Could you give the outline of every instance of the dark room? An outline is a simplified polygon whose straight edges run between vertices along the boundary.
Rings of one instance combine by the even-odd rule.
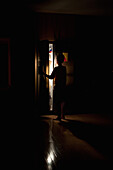
[[[92,169],[93,167],[98,168],[106,166],[107,170],[113,163],[113,23],[113,0],[25,0],[21,1],[17,0],[15,3],[14,1],[0,3],[0,103],[1,137],[1,167],[15,169],[19,168],[24,169],[54,170],[67,169],[79,169],[82,167]]]

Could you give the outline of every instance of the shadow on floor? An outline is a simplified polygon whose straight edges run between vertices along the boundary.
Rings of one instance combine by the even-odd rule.
[[[112,138],[113,132],[113,127],[110,127],[102,125],[96,125],[82,122],[73,120],[71,120],[65,119],[67,120],[66,122],[64,121],[60,122],[61,125],[68,129],[77,137],[85,141],[92,146],[106,157],[108,161],[109,161],[113,160],[113,136]]]

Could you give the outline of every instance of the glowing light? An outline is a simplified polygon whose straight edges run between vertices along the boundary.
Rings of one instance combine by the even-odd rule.
[[[54,67],[57,67],[58,66],[57,61],[57,55],[55,53],[54,62]]]
[[[38,70],[37,67],[38,69],[37,58],[37,52],[35,47],[35,97],[37,97],[37,80],[38,82],[37,77],[38,79],[37,70]]]
[[[51,151],[49,155],[48,154],[47,163],[49,164],[53,163],[51,162],[54,161],[54,155],[52,151]]]
[[[50,154],[50,156],[52,160],[53,162],[54,160],[54,155],[52,151]]]
[[[53,69],[53,44],[49,44],[49,75],[52,73]],[[49,78],[49,93],[50,97],[49,102],[50,110],[53,110],[53,80],[50,80]]]
[[[50,154],[47,159],[48,164],[51,164],[52,162],[52,158],[51,160]]]

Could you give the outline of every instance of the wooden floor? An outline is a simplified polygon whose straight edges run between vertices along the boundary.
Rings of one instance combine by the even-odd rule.
[[[113,138],[112,140],[113,132],[113,119],[112,115],[92,114],[78,114],[74,115],[66,115],[65,117],[65,121],[63,118],[61,121],[55,120],[56,116],[54,115],[42,115],[40,118],[40,124],[39,121],[37,127],[35,130],[37,136],[36,138],[35,145],[36,145],[34,153],[34,167],[35,169],[46,170],[68,169],[72,169],[71,167],[72,165],[74,169],[76,169],[78,164],[80,166],[79,167],[83,165],[89,165],[92,161],[95,166],[97,162],[102,164],[106,162],[107,166],[112,164],[113,158]]]

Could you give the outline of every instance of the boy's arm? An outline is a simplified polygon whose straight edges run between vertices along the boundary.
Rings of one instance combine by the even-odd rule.
[[[51,75],[47,75],[47,74],[43,72],[43,75],[46,75],[44,76],[50,79],[54,79],[55,75],[55,69],[54,69]]]

